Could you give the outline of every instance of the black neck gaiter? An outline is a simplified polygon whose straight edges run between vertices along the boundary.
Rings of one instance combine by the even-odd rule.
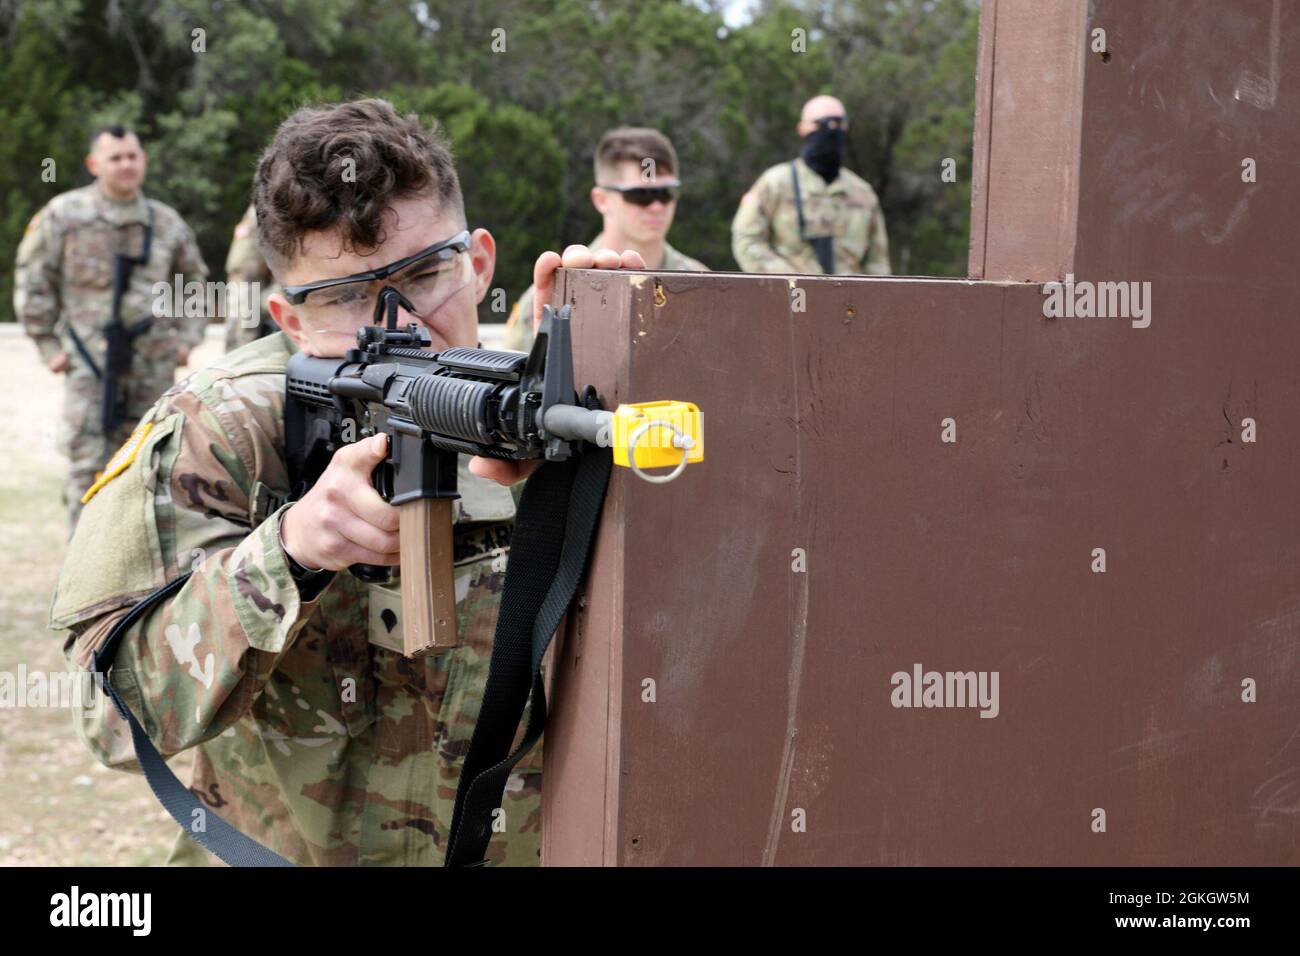
[[[833,129],[817,128],[805,137],[801,156],[807,165],[828,184],[834,181],[839,175],[845,146],[845,131],[841,129]]]

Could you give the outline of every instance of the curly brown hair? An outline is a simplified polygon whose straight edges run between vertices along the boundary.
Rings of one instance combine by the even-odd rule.
[[[463,199],[449,144],[436,120],[425,126],[416,114],[401,116],[389,102],[381,99],[299,108],[283,122],[259,162],[254,187],[259,248],[277,279],[291,260],[302,252],[306,233],[338,229],[345,248],[365,255],[385,242],[384,213],[397,199],[430,196],[443,214],[451,213],[464,225]]]

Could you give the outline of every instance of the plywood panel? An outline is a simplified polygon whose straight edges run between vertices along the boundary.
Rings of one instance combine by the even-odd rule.
[[[599,352],[580,361],[599,380],[600,357],[627,354],[625,394],[695,400],[706,412],[707,461],[664,489],[618,474],[607,522],[622,538],[602,540],[591,607],[620,618],[621,629],[586,626],[583,655],[608,677],[606,707],[564,698],[570,720],[548,736],[547,827],[592,828],[591,791],[604,793],[603,863],[635,864],[1296,863],[1294,728],[1299,725],[1300,509],[1293,492],[1300,451],[1300,331],[1284,314],[1137,329],[1124,320],[1046,319],[1039,287],[935,280],[801,279],[808,311],[792,313],[788,279],[752,276],[658,276],[663,306],[641,278],[574,273],[566,290],[582,324],[600,324]],[[926,670],[999,672],[999,712],[989,719],[972,709],[895,709],[890,676],[919,664]],[[1244,446],[1224,415],[1226,380],[1253,382],[1249,410],[1269,423],[1269,440]],[[619,750],[575,782],[562,763],[595,740]],[[548,836],[547,863],[594,862]],[[1259,702],[1242,703],[1240,682],[1259,682]],[[793,548],[806,549],[807,573],[791,571]],[[1107,811],[1107,833],[1091,831],[1093,808]],[[957,442],[941,442],[942,419],[955,419]],[[1092,573],[1093,548],[1106,549],[1106,573]],[[806,812],[807,832],[791,830],[793,811]],[[655,680],[655,702],[641,701],[644,679]],[[563,794],[581,788],[585,802],[566,807]]]

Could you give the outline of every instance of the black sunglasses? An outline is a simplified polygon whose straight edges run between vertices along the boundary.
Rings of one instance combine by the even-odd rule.
[[[470,232],[466,230],[395,262],[377,269],[339,278],[323,280],[296,286],[284,286],[283,293],[292,305],[301,305],[308,295],[312,292],[348,284],[382,280],[423,260],[436,257],[447,258],[444,254],[464,252],[470,248]]]
[[[826,116],[813,121],[816,126],[823,129],[847,129],[848,125],[847,117],[842,115],[836,116]]]
[[[667,204],[677,200],[681,184],[679,180],[672,180],[667,185],[654,187],[634,186],[598,186],[598,188],[619,193],[623,196],[624,200],[634,205],[645,207],[657,202]]]

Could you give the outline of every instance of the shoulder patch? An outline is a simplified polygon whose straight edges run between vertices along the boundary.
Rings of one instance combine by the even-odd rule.
[[[102,488],[128,468],[135,459],[146,438],[153,427],[153,421],[147,421],[139,426],[128,438],[121,448],[114,454],[96,480],[80,500],[83,505],[89,502]]]

